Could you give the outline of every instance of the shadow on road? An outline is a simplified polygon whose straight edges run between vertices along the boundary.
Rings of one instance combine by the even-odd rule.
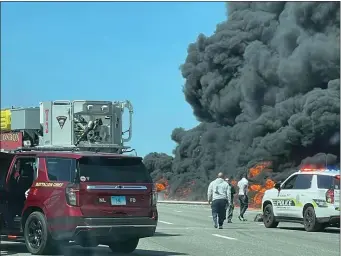
[[[327,233],[336,234],[340,234],[340,229],[336,228],[330,228],[326,229],[324,231],[318,232],[316,233]],[[299,227],[278,227],[278,229],[286,230],[290,230],[301,231],[308,232],[302,227],[303,228]]]
[[[0,255],[2,256],[13,255],[21,253],[27,253],[27,249],[25,244],[21,243],[6,244],[2,243],[0,245]]]
[[[92,248],[70,247],[66,250],[64,250],[63,255],[66,256],[126,256],[127,254],[114,253],[113,254],[109,248],[102,247]],[[132,253],[128,255],[135,256],[172,256],[183,255],[187,255],[189,254],[175,252],[163,251],[145,250],[137,249]]]
[[[181,236],[181,234],[171,234],[159,232],[155,232],[154,236],[157,237],[170,237]]]
[[[61,254],[56,254],[54,255],[69,256],[123,256],[128,254],[112,253],[110,249],[106,247],[84,248],[77,246],[66,246],[61,249]],[[29,254],[26,248],[25,244],[21,243],[5,244],[1,243],[0,246],[0,255],[5,256],[23,254]],[[185,253],[172,252],[168,251],[163,251],[145,250],[137,249],[133,253],[128,255],[135,256],[168,256],[189,255]]]

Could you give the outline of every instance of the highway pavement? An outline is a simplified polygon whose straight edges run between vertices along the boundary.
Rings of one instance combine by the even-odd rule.
[[[239,256],[244,255],[265,256],[336,256],[340,255],[340,229],[328,229],[324,232],[312,233],[305,232],[301,225],[297,224],[281,223],[277,229],[266,229],[262,223],[252,221],[258,212],[256,211],[249,211],[245,216],[248,221],[244,222],[240,222],[237,218],[239,209],[236,208],[232,224],[225,224],[224,229],[220,230],[213,227],[211,215],[210,206],[200,205],[191,205],[159,204],[159,222],[156,235],[151,238],[141,239],[138,247],[136,251],[129,255],[136,256],[175,256],[180,255],[203,256]],[[63,248],[63,254],[69,256],[92,256],[113,255],[109,249],[103,245],[96,248],[82,248],[78,246],[71,246]],[[26,250],[25,245],[12,243],[3,242],[0,247],[0,251],[1,256],[13,255],[24,256],[29,255]]]

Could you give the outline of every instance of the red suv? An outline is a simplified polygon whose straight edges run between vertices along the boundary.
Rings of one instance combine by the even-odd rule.
[[[112,154],[85,152],[48,152],[30,151],[12,154],[6,153],[0,153],[0,208],[2,224],[1,235],[8,238],[17,239],[23,238],[30,253],[38,255],[50,253],[56,250],[56,244],[72,241],[84,247],[93,246],[100,244],[108,245],[113,252],[120,252],[129,253],[135,251],[140,238],[149,237],[154,235],[158,219],[158,214],[156,206],[157,197],[153,182],[140,157],[135,157],[116,154]]]

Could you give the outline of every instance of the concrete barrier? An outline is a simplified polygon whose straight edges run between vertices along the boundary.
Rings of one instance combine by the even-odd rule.
[[[165,204],[184,204],[199,205],[208,205],[208,202],[194,201],[177,201],[173,200],[175,201],[167,200],[161,200],[159,201],[158,202],[158,203]]]
[[[185,201],[169,200],[161,200],[157,202],[159,203],[157,204],[176,204],[193,205],[209,205],[207,201],[206,202],[200,201]],[[248,210],[255,211],[261,211],[261,209],[259,208],[255,208],[249,207]],[[235,208],[239,208],[239,206],[235,206]]]

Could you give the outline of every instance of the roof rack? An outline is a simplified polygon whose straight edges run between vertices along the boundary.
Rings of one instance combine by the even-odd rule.
[[[49,151],[64,152],[62,151],[69,152],[95,152],[116,153],[121,153],[129,149],[131,147],[116,145],[118,144],[108,144],[102,145],[104,144],[100,145],[95,145],[73,146],[44,146],[26,147],[22,147],[15,150],[12,152],[20,152],[35,151],[39,151],[43,152]]]

